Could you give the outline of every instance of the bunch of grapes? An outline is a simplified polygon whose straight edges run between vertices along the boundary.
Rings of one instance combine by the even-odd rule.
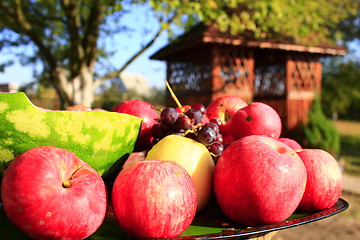
[[[214,118],[207,122],[203,121],[206,114],[206,109],[204,105],[200,104],[195,104],[189,107],[179,108],[173,108],[169,107],[162,110],[160,116],[158,123],[153,126],[152,130],[152,134],[154,138],[154,144],[164,137],[172,134],[179,135],[193,139],[205,145],[214,158],[217,159],[222,153],[224,149],[222,136],[219,131],[219,127],[222,123],[220,119]]]

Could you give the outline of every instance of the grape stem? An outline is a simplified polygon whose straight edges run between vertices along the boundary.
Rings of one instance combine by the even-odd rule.
[[[183,133],[183,136],[185,136],[189,133],[195,133],[195,130],[191,128],[187,130]]]
[[[167,87],[169,91],[171,96],[176,103],[179,108],[183,107],[182,106],[180,102],[173,91],[172,90],[170,85],[168,81],[165,82]]]

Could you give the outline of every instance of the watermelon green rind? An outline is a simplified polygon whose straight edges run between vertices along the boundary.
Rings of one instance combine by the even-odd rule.
[[[55,146],[63,148],[73,152],[80,158],[86,162],[102,175],[118,160],[124,155],[132,152],[139,133],[142,119],[131,115],[113,112],[69,111],[43,111],[33,105],[24,93],[21,92],[17,93],[0,93],[0,174],[3,173],[14,157],[33,147],[45,145]]]

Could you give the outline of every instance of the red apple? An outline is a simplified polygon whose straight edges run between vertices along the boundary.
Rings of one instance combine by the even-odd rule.
[[[295,150],[299,150],[303,149],[301,145],[296,141],[294,139],[288,138],[280,138],[277,140],[289,146],[293,149]]]
[[[12,223],[31,237],[37,239],[83,239],[94,233],[102,223],[106,215],[107,203],[107,196],[105,184],[100,176],[86,163],[77,157],[73,153],[61,148],[49,146],[41,146],[29,150],[18,156],[14,159],[7,169],[3,177],[2,186],[2,197],[3,207],[8,217]]]
[[[173,161],[177,163],[185,169],[192,179],[197,193],[197,211],[200,211],[205,208],[212,195],[213,189],[213,177],[215,165],[214,161],[209,151],[205,146],[205,145],[193,139],[176,135],[168,135],[155,144],[146,156],[146,160],[152,160]]]
[[[206,113],[209,119],[215,118],[219,118],[224,123],[225,123],[240,109],[248,105],[247,104],[246,102],[240,98],[235,96],[222,96],[211,102],[207,107],[207,113]]]
[[[207,107],[207,116],[210,120],[214,118],[219,118],[223,123],[223,124],[220,128],[220,133],[222,134],[224,141],[223,140],[224,145],[228,145],[235,139],[232,137],[231,130],[232,132],[231,127],[228,123],[231,117],[240,109],[248,105],[247,104],[243,99],[242,99],[236,96],[222,96],[211,102]]]
[[[100,108],[98,108],[92,109],[83,105],[72,105],[74,106],[70,106],[66,108],[66,111],[89,111],[102,112],[106,112],[108,111]]]
[[[232,134],[232,128],[231,124],[227,123],[219,126],[220,132],[221,136],[222,134],[223,141],[223,145],[225,148],[235,140]]]
[[[132,152],[128,157],[122,166],[122,168],[124,168],[131,165],[132,164],[145,160],[147,153],[147,151],[143,151],[141,152]]]
[[[70,106],[65,109],[68,111],[91,111],[91,108],[88,107],[84,105],[72,105],[74,106]]]
[[[107,110],[100,108],[95,108],[90,111],[99,112],[107,112]]]
[[[342,172],[340,166],[331,154],[321,149],[305,149],[298,151],[298,153],[304,163],[307,170],[307,183],[304,195],[298,207],[298,210],[306,212],[319,211],[333,206],[339,198],[342,192]]]
[[[195,215],[197,203],[196,193],[194,185],[189,175],[181,166],[174,162],[170,161],[141,161],[124,168],[119,174],[116,179],[113,187],[112,196],[113,211],[118,222],[123,230],[133,237],[138,238],[155,238],[174,237],[180,234],[188,228],[192,221]]]
[[[214,179],[214,188],[217,201],[224,214],[230,219],[241,224],[248,226],[256,226],[277,223],[286,220],[294,212],[301,200],[306,184],[306,170],[304,165],[300,158],[292,148],[270,137],[256,135],[252,135],[240,139],[232,143],[224,151],[219,159],[215,168]]]
[[[39,110],[44,111],[55,111],[53,110],[44,108],[36,106]]]
[[[191,107],[190,105],[184,105],[180,107],[177,107],[175,108],[178,113],[180,114],[184,113],[188,110],[192,108]]]
[[[270,106],[264,103],[257,102],[253,102],[246,106],[242,108],[235,113],[232,117],[230,122],[231,126],[232,134],[235,140],[246,136],[253,135],[263,135],[278,139],[280,136],[282,128],[282,125],[280,117],[276,111]]]
[[[153,138],[151,132],[151,127],[157,123],[156,119],[158,119],[158,115],[157,111],[153,108],[151,104],[145,101],[141,100],[130,100],[121,103],[115,106],[115,108],[111,111],[115,112],[124,113],[132,115],[143,118],[143,120],[140,131],[138,139],[136,143],[134,151],[142,151],[150,148]]]

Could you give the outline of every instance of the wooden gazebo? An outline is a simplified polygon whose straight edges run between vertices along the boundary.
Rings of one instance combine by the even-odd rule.
[[[265,41],[257,41],[245,36],[235,36],[228,34],[220,33],[215,27],[199,24],[190,31],[181,36],[177,40],[161,49],[151,56],[151,59],[164,60],[167,64],[167,80],[182,104],[203,103],[205,106],[213,100],[224,95],[236,95],[249,102],[256,101],[267,103],[277,110],[283,122],[284,133],[297,128],[301,122],[306,122],[309,109],[315,96],[321,92],[322,65],[320,61],[321,57],[332,55],[346,55],[346,48],[338,46],[307,46],[287,42]],[[169,96],[166,104],[171,106],[175,103]]]

